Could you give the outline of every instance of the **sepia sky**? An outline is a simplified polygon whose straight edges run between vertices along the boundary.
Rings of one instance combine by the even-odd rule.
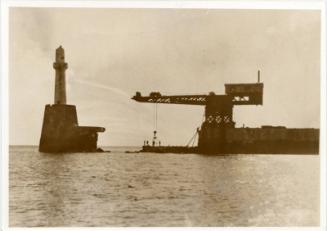
[[[234,106],[234,120],[237,126],[259,127],[265,125],[319,128],[320,50],[320,11],[300,10],[262,10],[134,9],[10,8],[10,52],[9,94],[10,144],[30,144],[37,145],[39,141],[45,105],[54,103],[54,70],[52,66],[55,56],[55,50],[60,44],[64,47],[68,64],[67,77],[67,103],[76,105],[80,125],[89,126],[104,126],[107,132],[99,134],[99,145],[142,145],[144,139],[151,139],[154,121],[154,105],[138,103],[130,99],[138,90],[144,95],[154,91],[159,91],[163,94],[206,94],[211,91],[224,94],[224,83],[242,83],[257,82],[257,70],[261,69],[261,79],[264,83],[264,106]],[[204,107],[199,106],[158,104],[158,136],[163,145],[186,145],[203,119]]]

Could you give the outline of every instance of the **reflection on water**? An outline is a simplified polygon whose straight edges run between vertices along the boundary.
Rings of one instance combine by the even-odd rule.
[[[191,154],[184,155],[170,154],[123,153],[127,148],[117,149],[111,153],[97,153],[93,154],[81,153],[59,155],[39,153],[36,147],[19,147],[10,147],[10,162],[9,225],[22,227],[31,226],[319,226],[319,156],[287,155],[248,155],[206,156]]]

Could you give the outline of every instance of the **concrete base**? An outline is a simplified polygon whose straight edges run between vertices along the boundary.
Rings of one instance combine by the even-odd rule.
[[[55,104],[53,105],[46,105],[45,108],[42,130],[39,147],[40,152],[54,153],[71,152],[96,152],[102,150],[97,148],[97,140],[98,136],[97,132],[103,132],[105,129],[101,127],[90,127],[78,126],[78,122],[77,118],[76,107],[73,105]]]

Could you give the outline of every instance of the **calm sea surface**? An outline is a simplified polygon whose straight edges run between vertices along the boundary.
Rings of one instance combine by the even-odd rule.
[[[37,152],[37,147],[14,146],[10,148],[10,163],[9,222],[10,226],[28,227],[33,226],[319,226],[319,155],[246,155],[208,156],[192,154],[174,154],[124,153],[129,148],[108,148],[112,153],[45,154]]]

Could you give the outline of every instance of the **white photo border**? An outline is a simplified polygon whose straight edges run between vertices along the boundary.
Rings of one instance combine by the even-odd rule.
[[[229,228],[215,228],[215,230],[238,230],[242,229],[251,230],[263,230],[267,231],[272,230],[326,230],[326,96],[326,2],[323,0],[279,0],[271,1],[267,0],[255,1],[243,0],[217,1],[159,1],[155,0],[143,1],[118,1],[96,0],[92,1],[66,0],[59,1],[47,0],[1,0],[1,61],[0,65],[1,77],[0,87],[1,99],[0,97],[1,112],[0,116],[1,120],[1,188],[1,216],[0,221],[2,230],[30,230],[30,228],[9,228],[8,224],[9,218],[9,145],[9,132],[8,128],[9,124],[9,83],[8,85],[9,73],[8,71],[9,63],[8,57],[9,53],[9,7],[54,7],[77,8],[160,8],[199,9],[288,9],[317,10],[321,10],[321,41],[320,90],[320,189],[320,227],[311,227],[303,228],[299,227],[285,228],[252,227],[244,228],[239,227]],[[40,230],[89,230],[90,228],[69,228],[60,227],[56,228],[36,228]],[[116,228],[106,227],[104,228],[92,228],[94,230],[119,230],[123,229],[138,230],[150,229],[148,228]],[[213,228],[186,228],[193,230],[212,230]],[[187,229],[185,228],[168,228],[174,230]],[[164,228],[150,228],[161,230]]]

